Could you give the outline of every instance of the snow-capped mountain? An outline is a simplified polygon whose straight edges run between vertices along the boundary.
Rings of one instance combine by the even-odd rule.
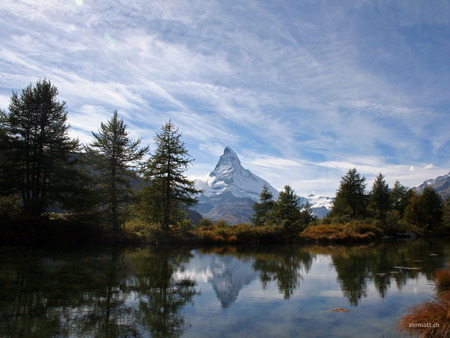
[[[321,218],[327,215],[330,211],[333,205],[334,199],[334,198],[326,196],[322,196],[311,194],[310,194],[305,197],[300,197],[302,205],[303,204],[309,203],[311,207],[313,214],[318,217]]]
[[[441,195],[444,200],[449,197],[450,197],[450,171],[448,174],[432,179],[427,180],[418,186],[413,188],[416,192],[421,193],[424,189],[425,187],[429,186],[433,188],[437,193],[441,194]]]
[[[255,202],[259,202],[259,196],[265,185],[273,195],[275,200],[278,196],[278,191],[272,187],[269,183],[242,166],[238,156],[230,147],[226,147],[215,168],[207,177],[203,178],[197,179],[197,188],[201,189],[205,192],[199,198],[199,203],[196,210],[205,217],[215,220],[222,219],[233,225],[242,222],[249,222],[253,212],[252,208]],[[309,195],[306,197],[301,197],[301,204],[309,203],[314,214],[319,217],[325,216],[329,211],[333,202],[333,198],[321,196]]]
[[[231,192],[233,196],[241,198],[248,198],[256,202],[259,200],[259,196],[264,187],[267,186],[276,199],[278,192],[266,181],[243,167],[238,156],[230,147],[226,147],[215,168],[206,178],[197,180],[197,185],[199,188],[204,190],[204,196],[208,197],[221,195],[227,192]]]

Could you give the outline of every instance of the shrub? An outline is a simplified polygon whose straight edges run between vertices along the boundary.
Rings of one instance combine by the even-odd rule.
[[[224,220],[219,220],[214,224],[219,228],[228,228],[229,226],[229,224]]]
[[[435,277],[437,287],[441,289],[450,288],[450,270],[448,269],[441,269],[436,272]]]
[[[190,219],[184,219],[178,223],[179,228],[185,231],[188,231],[193,229],[194,228],[193,221]]]
[[[403,317],[402,317],[397,326],[400,331],[407,332],[411,334],[419,335],[422,337],[448,337],[450,333],[450,322],[448,316],[450,309],[450,294],[446,293],[445,295],[431,301],[420,304],[414,307]]]
[[[207,218],[203,218],[198,222],[198,226],[201,227],[212,227],[213,225],[213,221],[211,219]]]

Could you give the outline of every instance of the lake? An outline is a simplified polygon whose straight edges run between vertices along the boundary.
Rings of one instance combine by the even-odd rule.
[[[395,327],[398,320],[411,306],[431,299],[436,292],[432,274],[438,269],[448,265],[450,254],[450,242],[435,239],[429,240],[420,239],[415,241],[385,241],[371,244],[346,246],[334,245],[262,246],[189,248],[166,246],[125,249],[104,249],[52,250],[0,247],[0,337],[80,337],[87,336],[110,337],[168,337],[175,336],[198,337],[385,337],[401,336]]]

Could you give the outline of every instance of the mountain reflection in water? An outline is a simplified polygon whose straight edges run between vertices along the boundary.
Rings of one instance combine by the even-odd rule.
[[[362,246],[314,245],[302,246],[192,249],[186,248],[156,247],[120,250],[100,250],[89,252],[69,252],[4,248],[0,249],[0,336],[162,336],[208,336],[215,335],[288,336],[309,335],[314,336],[337,335],[399,335],[394,330],[395,322],[410,306],[429,297],[433,291],[433,273],[448,262],[450,246],[446,241],[417,240],[412,242],[384,242]],[[347,310],[332,312],[336,308]]]

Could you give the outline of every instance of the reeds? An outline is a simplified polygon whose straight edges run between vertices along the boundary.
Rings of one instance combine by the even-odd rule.
[[[421,337],[450,337],[450,293],[447,292],[428,302],[422,303],[414,307],[403,317],[402,317],[397,326],[398,329],[403,332],[419,335]]]
[[[450,269],[441,269],[437,271],[435,275],[435,281],[437,286],[439,290],[450,288]]]

